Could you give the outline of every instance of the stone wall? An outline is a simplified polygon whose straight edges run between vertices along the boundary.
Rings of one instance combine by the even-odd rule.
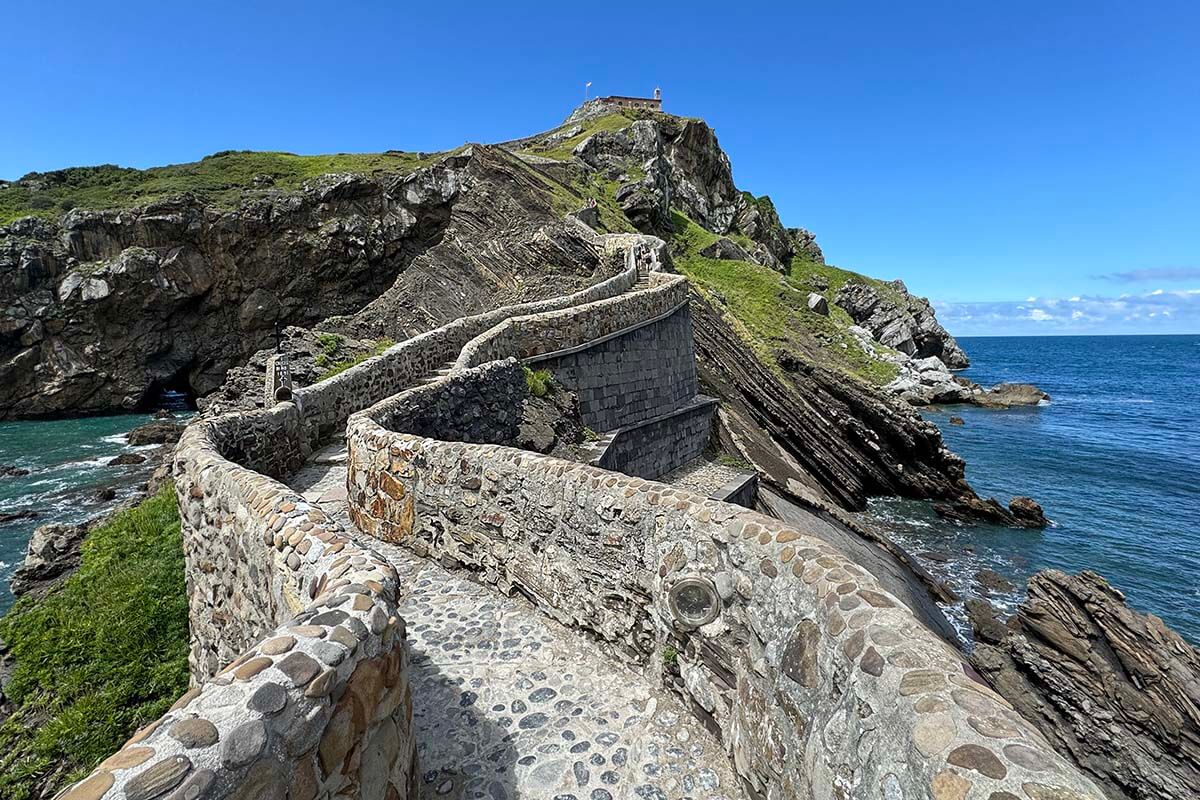
[[[425,385],[404,391],[373,407],[370,412],[373,419],[387,429],[428,436],[434,436],[447,441],[466,441],[488,443],[504,443],[516,440],[521,419],[521,403],[529,394],[522,366],[516,359],[511,358],[465,371],[451,374]]]
[[[718,400],[701,396],[682,407],[659,416],[617,430],[606,448],[595,463],[602,468],[638,477],[657,478],[701,456],[709,436],[712,416],[716,409]]]
[[[167,795],[182,798],[269,798],[303,800],[336,795],[379,799],[416,797],[416,772],[403,623],[396,615],[397,577],[390,563],[353,545],[339,525],[276,480],[229,460],[227,446],[265,472],[283,472],[293,460],[285,451],[301,429],[294,405],[283,404],[267,411],[233,414],[189,426],[176,449],[174,472],[183,525],[192,636],[191,664],[197,684],[159,719],[133,736],[125,746],[63,795],[71,800],[120,797],[141,800]]]
[[[506,307],[457,320],[399,343],[386,351],[324,381],[296,391],[295,402],[302,412],[309,451],[341,430],[350,414],[372,405],[409,386],[458,356],[468,342],[513,316],[546,313],[619,296],[633,286],[639,277],[631,248],[625,267],[619,274],[579,292],[542,301]]]
[[[649,288],[586,304],[577,304],[559,311],[509,318],[468,342],[455,362],[455,369],[463,369],[512,356],[524,359],[532,359],[594,344],[608,337],[618,335],[649,320],[661,318],[688,301],[688,285],[686,277],[652,272],[648,278]]]
[[[558,382],[578,395],[582,421],[596,431],[608,431],[665,415],[687,404],[697,395],[697,383],[690,311],[686,302],[661,317],[650,319],[618,333],[561,354],[550,354],[527,359],[531,367],[550,370]]]
[[[177,798],[269,798],[307,800],[337,796],[381,800],[416,799],[416,769],[403,621],[396,616],[397,577],[387,561],[354,545],[340,525],[278,481],[293,472],[352,413],[410,387],[456,355],[467,342],[513,314],[543,313],[604,300],[629,290],[639,277],[632,247],[622,272],[579,293],[467,317],[409,340],[329,380],[297,391],[292,402],[197,421],[187,428],[176,450],[174,468],[186,557],[192,641],[190,659],[195,686],[161,718],[136,734],[125,746],[62,796],[71,800]],[[477,436],[508,423],[491,412],[508,403],[507,394],[526,391],[520,366],[511,361],[486,367],[473,395],[461,378],[441,381],[409,398],[421,406],[388,406],[396,414],[416,413],[414,430],[455,431],[448,419],[460,420],[462,436]]]
[[[864,570],[824,542],[754,512],[637,478],[498,446],[444,442],[386,431],[363,413],[348,423],[351,514],[364,528],[434,557],[449,557],[504,591],[519,590],[556,618],[598,635],[646,669],[662,669],[698,715],[721,737],[750,796],[772,798],[861,797],[1005,800],[1101,799],[1099,790],[1049,747],[1043,737],[1002,698],[976,678],[957,651],[922,625]]]

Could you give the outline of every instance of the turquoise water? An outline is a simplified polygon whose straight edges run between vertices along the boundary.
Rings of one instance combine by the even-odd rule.
[[[974,570],[986,565],[1020,582],[1041,568],[1097,571],[1123,592],[1134,609],[1159,615],[1193,644],[1200,644],[1200,429],[1195,416],[1200,404],[1200,336],[1126,336],[1118,337],[996,337],[960,339],[973,364],[964,374],[985,386],[1003,381],[1033,382],[1052,396],[1049,405],[1000,411],[952,406],[926,414],[939,425],[948,446],[967,460],[967,477],[979,493],[1005,501],[1021,493],[1039,500],[1054,525],[1042,532],[944,524],[921,505],[892,500],[875,502],[871,509],[894,524],[897,537],[911,549],[937,552],[952,559],[926,565],[946,576],[959,591],[969,590]],[[1018,594],[1001,595],[1001,605],[1011,607]],[[963,416],[965,426],[948,425],[949,415]]]
[[[17,466],[30,470],[30,475],[0,477],[0,515],[24,511],[37,512],[36,518],[0,523],[0,613],[13,602],[7,581],[23,559],[29,536],[38,525],[50,522],[75,522],[100,514],[134,493],[136,484],[150,471],[145,465],[107,466],[108,460],[121,453],[152,449],[131,447],[124,440],[124,433],[152,418],[148,415],[123,415],[40,422],[0,422],[0,464]],[[93,494],[106,485],[117,489],[117,499],[101,504],[93,500]]]

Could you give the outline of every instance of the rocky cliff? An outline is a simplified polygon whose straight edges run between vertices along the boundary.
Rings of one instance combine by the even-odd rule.
[[[1122,594],[1093,572],[1072,576],[1056,571],[1044,571],[1030,579],[1027,598],[1005,625],[986,604],[976,600],[969,605],[978,643],[971,660],[979,671],[1062,751],[1101,782],[1112,797],[1133,800],[1165,800],[1194,796],[1200,784],[1200,653],[1154,616],[1137,613],[1128,607]]]
[[[402,339],[461,315],[505,303],[550,296],[595,280],[614,269],[580,226],[564,221],[564,212],[577,211],[600,231],[650,231],[670,240],[682,271],[694,265],[690,231],[704,236],[706,262],[731,272],[759,270],[789,298],[797,281],[811,281],[836,305],[851,274],[828,266],[811,232],[784,226],[769,199],[740,191],[713,131],[704,122],[654,114],[579,119],[548,133],[496,146],[472,145],[439,159],[405,160],[403,168],[321,176],[284,190],[262,175],[222,204],[196,193],[123,210],[73,210],[56,219],[22,218],[0,231],[0,419],[146,408],[163,388],[185,391],[212,409],[252,405],[277,326],[286,326],[302,382],[319,378],[325,363],[368,351],[375,342]],[[706,381],[727,403],[732,428],[741,420],[747,451],[778,487],[858,509],[873,493],[944,499],[973,496],[962,475],[962,462],[946,450],[936,429],[862,379],[853,367],[888,367],[881,361],[846,362],[844,329],[866,306],[849,302],[830,329],[810,330],[808,310],[773,357],[763,360],[764,342],[731,305],[704,291],[697,295],[697,339]],[[894,345],[944,354],[961,352],[922,302],[893,285],[875,298],[865,322]]]
[[[570,190],[529,176],[529,170],[502,149],[475,147],[408,174],[336,174],[314,179],[297,191],[250,191],[238,208],[224,211],[190,195],[119,212],[74,210],[55,221],[26,217],[0,231],[0,419],[128,410],[149,406],[163,387],[203,396],[220,386],[228,371],[273,340],[275,324],[311,327],[333,316],[362,314],[362,329],[382,329],[395,338],[500,301],[561,291],[562,281],[586,281],[597,268],[596,256],[562,223],[555,202]]]

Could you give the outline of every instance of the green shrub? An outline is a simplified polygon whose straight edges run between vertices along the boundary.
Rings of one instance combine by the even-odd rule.
[[[330,348],[321,354],[314,360],[317,366],[327,366],[327,370],[318,377],[316,382],[323,381],[349,369],[371,358],[379,355],[395,344],[394,340],[387,338],[376,340],[371,349],[355,356],[330,363],[330,357],[332,353],[341,343],[341,338],[334,334],[318,334],[318,336],[335,337],[338,341]],[[323,348],[327,347],[326,340],[321,340]]]
[[[541,398],[548,394],[550,386],[553,381],[552,373],[548,370],[540,370],[534,371],[528,367],[524,367],[525,380],[529,391],[533,396]]]
[[[15,665],[5,690],[16,711],[0,727],[0,797],[15,800],[36,798],[86,774],[103,758],[116,751],[137,728],[161,716],[188,687],[188,633],[187,600],[179,519],[173,490],[168,488],[91,531],[83,543],[81,568],[43,599],[21,598],[0,621],[0,636],[8,646]]]
[[[677,661],[678,653],[674,647],[668,646],[662,650],[662,660],[664,665],[667,666],[673,665]]]

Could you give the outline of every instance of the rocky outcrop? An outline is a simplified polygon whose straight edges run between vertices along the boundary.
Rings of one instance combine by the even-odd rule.
[[[331,175],[309,181],[300,192],[257,192],[236,210],[219,210],[189,196],[123,211],[72,211],[56,222],[27,218],[0,229],[0,419],[131,410],[149,406],[164,387],[203,397],[220,385],[230,369],[273,342],[275,324],[311,327],[333,316],[370,338],[400,338],[462,314],[520,299],[545,297],[593,276],[597,258],[552,208],[556,191],[571,194],[500,149],[475,146],[411,174]]]
[[[18,596],[46,587],[78,568],[80,561],[80,547],[91,525],[87,523],[79,524],[50,523],[36,528],[28,543],[25,559],[12,576],[10,586],[12,593]]]
[[[881,288],[858,282],[848,282],[839,289],[836,296],[836,303],[844,309],[856,323],[869,331],[878,342],[901,353],[918,358],[936,356],[948,367],[956,369],[968,366],[969,360],[952,336],[937,322],[935,313],[927,299],[911,296],[901,281],[894,281]]]
[[[1093,572],[1072,576],[1056,571],[1043,571],[1029,581],[1028,596],[1008,624],[1000,623],[991,607],[979,601],[969,604],[978,644],[971,659],[975,666],[1025,718],[1033,722],[1052,743],[1105,786],[1110,797],[1132,800],[1175,800],[1194,796],[1200,781],[1200,653],[1153,615],[1143,615],[1128,607],[1122,594]]]
[[[632,223],[644,232],[668,236],[674,229],[672,210],[677,209],[708,230],[721,235],[740,233],[756,244],[750,252],[730,241],[724,246],[731,254],[710,257],[749,260],[783,272],[792,257],[798,254],[809,260],[824,262],[813,235],[802,229],[784,229],[769,197],[755,197],[736,188],[729,159],[719,145],[715,134],[705,122],[663,116],[634,122],[623,130],[597,132],[577,145],[573,152],[583,163],[620,184],[615,196]]]
[[[721,418],[726,429],[729,452],[738,452],[764,474],[768,482],[801,498],[825,500],[849,509],[862,509],[870,495],[890,495],[947,500],[975,496],[963,477],[963,462],[946,448],[935,425],[922,419],[910,408],[865,389],[859,382],[799,360],[786,382],[760,361],[713,302],[694,292],[692,310],[698,369],[704,392],[723,398]]]
[[[1030,384],[1016,383],[1001,383],[989,389],[976,392],[972,395],[971,402],[984,407],[995,408],[1008,408],[1018,406],[1037,405],[1050,400],[1050,396],[1045,392]]]
[[[882,353],[870,342],[859,336],[859,343],[870,356],[894,362],[900,370],[897,376],[883,388],[912,405],[919,406],[955,404],[970,404],[988,408],[1000,409],[1041,404],[1051,399],[1047,393],[1030,384],[1002,383],[990,388],[984,388],[962,376],[954,375],[942,360],[936,356],[917,358],[900,353]]]

